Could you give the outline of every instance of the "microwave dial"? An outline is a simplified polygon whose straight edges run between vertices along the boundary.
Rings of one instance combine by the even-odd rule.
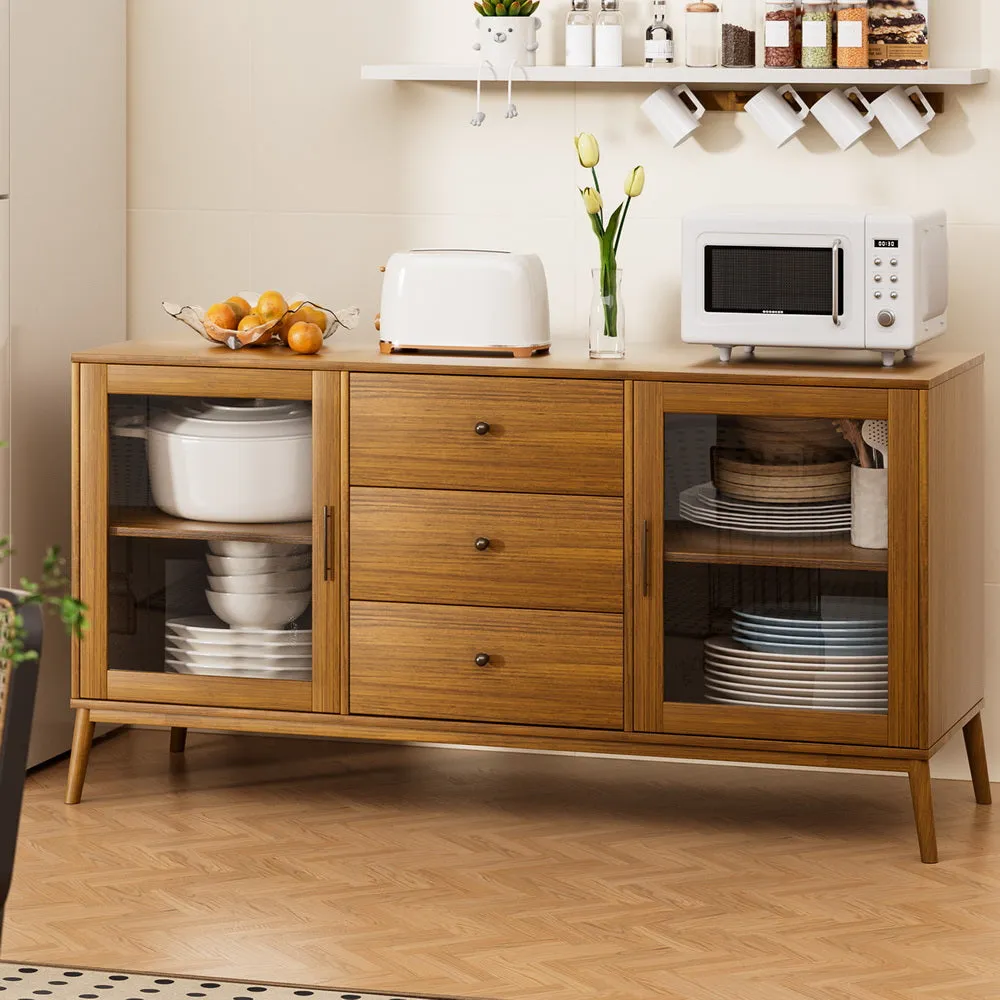
[[[883,310],[878,313],[877,319],[880,326],[884,328],[890,328],[896,323],[896,315],[891,310]]]

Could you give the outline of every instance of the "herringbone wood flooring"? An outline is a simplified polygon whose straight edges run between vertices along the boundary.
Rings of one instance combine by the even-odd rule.
[[[83,805],[63,806],[64,764],[31,778],[4,946],[4,958],[327,985],[349,983],[361,989],[533,1000],[793,1000],[995,1000],[1000,994],[1000,816],[974,803],[970,784],[936,782],[941,865],[919,864],[905,779],[866,775],[797,772],[192,734],[185,757],[168,756],[166,734],[136,731],[95,747]]]

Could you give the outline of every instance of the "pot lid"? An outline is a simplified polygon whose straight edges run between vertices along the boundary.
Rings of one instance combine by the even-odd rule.
[[[233,399],[219,400],[181,399],[172,402],[151,417],[150,424],[152,429],[165,433],[182,435],[188,437],[213,438],[265,439],[312,436],[311,405],[300,401],[246,400]]]

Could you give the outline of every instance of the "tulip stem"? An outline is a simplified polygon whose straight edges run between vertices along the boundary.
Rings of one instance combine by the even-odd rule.
[[[616,257],[617,254],[632,198],[632,196],[628,196],[625,205],[616,237],[613,250]]]

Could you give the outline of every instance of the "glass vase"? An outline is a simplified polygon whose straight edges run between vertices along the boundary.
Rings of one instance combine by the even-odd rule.
[[[593,295],[590,322],[590,358],[595,359],[606,359],[625,358],[624,326],[624,312],[622,296],[623,270],[609,267],[593,269]]]

